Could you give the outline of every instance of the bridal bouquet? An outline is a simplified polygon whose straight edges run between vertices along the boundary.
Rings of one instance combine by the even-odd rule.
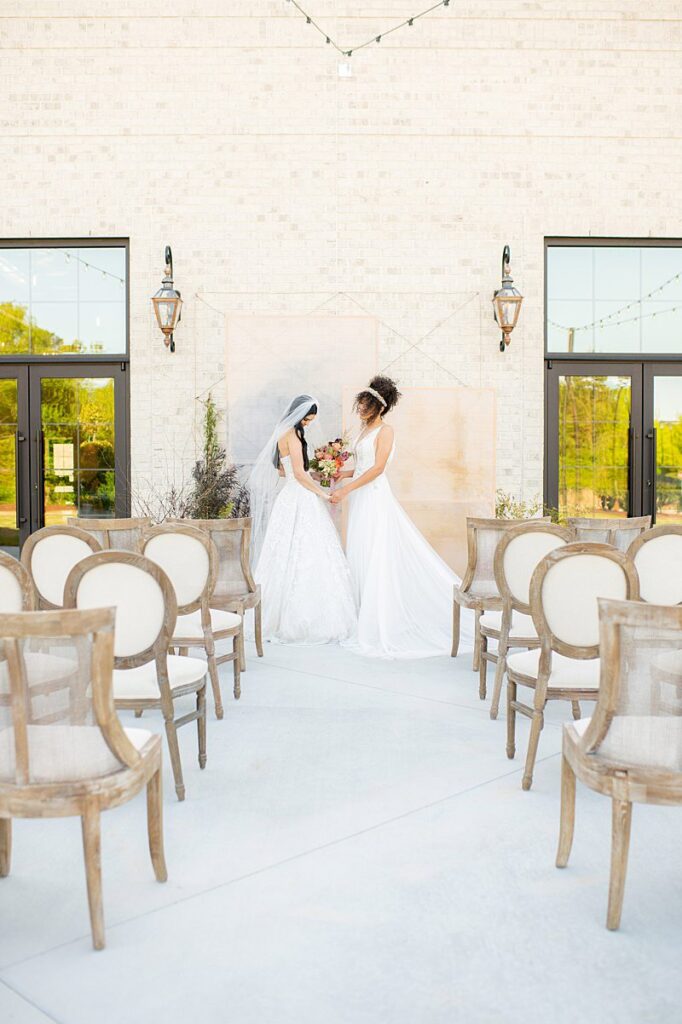
[[[343,469],[345,462],[349,459],[351,452],[348,442],[345,438],[338,438],[315,449],[314,458],[310,460],[310,468],[320,474],[320,484],[324,487],[330,487],[332,479]]]

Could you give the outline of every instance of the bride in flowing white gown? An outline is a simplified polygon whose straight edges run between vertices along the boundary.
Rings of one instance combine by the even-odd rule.
[[[367,657],[417,658],[449,654],[451,646],[453,586],[461,581],[432,548],[407,515],[393,494],[385,471],[394,456],[394,430],[383,418],[401,397],[395,383],[388,378],[378,376],[356,398],[355,407],[364,425],[355,445],[355,469],[339,474],[339,478],[352,477],[350,483],[334,492],[330,501],[337,503],[350,497],[346,550],[359,612],[357,634],[348,645]],[[463,614],[461,637],[465,644],[473,643],[473,620]]]
[[[252,521],[252,553],[255,566],[254,576],[262,591],[263,636],[267,640],[288,644],[323,644],[343,640],[353,635],[356,623],[356,611],[348,565],[329,513],[329,494],[310,477],[305,429],[317,415],[317,403],[311,396],[302,395],[292,401],[276,426],[268,442],[259,455],[249,479]],[[279,486],[283,476],[284,486]]]

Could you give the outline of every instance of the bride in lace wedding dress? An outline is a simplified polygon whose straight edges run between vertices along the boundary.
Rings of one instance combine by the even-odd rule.
[[[378,376],[356,398],[356,409],[364,425],[355,446],[355,469],[339,474],[339,478],[352,477],[350,483],[334,492],[330,501],[337,503],[350,497],[350,505],[346,549],[359,613],[357,633],[348,645],[368,657],[417,658],[449,654],[452,640],[451,625],[453,585],[462,582],[433,549],[407,515],[393,494],[385,471],[394,455],[394,430],[383,418],[401,397],[395,384],[389,378]],[[462,615],[462,641],[473,644],[473,616]]]
[[[329,492],[320,487],[310,476],[305,429],[317,415],[317,404],[311,396],[301,395],[291,402],[258,458],[249,479],[249,488],[253,523],[252,546],[255,579],[262,591],[263,636],[267,640],[288,644],[323,644],[348,639],[355,631],[356,613],[348,565],[328,510]]]

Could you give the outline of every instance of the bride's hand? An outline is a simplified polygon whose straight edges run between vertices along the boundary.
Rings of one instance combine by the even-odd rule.
[[[342,501],[344,496],[342,490],[334,492],[330,497],[329,500],[332,504],[338,504]]]

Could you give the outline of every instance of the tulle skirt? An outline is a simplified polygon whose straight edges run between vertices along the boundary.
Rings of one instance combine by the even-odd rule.
[[[351,494],[346,550],[358,613],[357,632],[347,646],[366,656],[410,659],[449,654],[451,649],[453,587],[461,581],[433,549],[404,511],[392,492],[388,479],[384,475]],[[460,650],[473,647],[474,617],[470,612],[462,611]]]
[[[287,644],[309,645],[336,642],[350,637],[355,632],[356,612],[349,569],[326,502],[294,480],[289,480],[279,494],[274,505],[254,576],[262,591],[263,636],[267,640]]]

